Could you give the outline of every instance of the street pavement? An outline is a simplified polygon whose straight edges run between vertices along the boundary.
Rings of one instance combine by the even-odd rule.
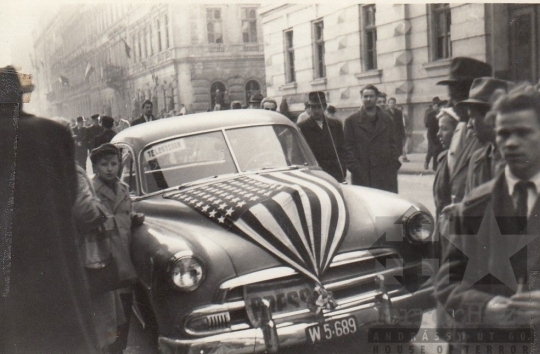
[[[420,336],[416,340],[401,345],[397,344],[383,345],[376,345],[367,341],[367,333],[363,332],[352,339],[333,342],[318,346],[309,346],[279,351],[286,354],[299,353],[349,354],[378,353],[447,353],[447,343],[423,343]],[[398,176],[399,194],[405,198],[423,203],[433,214],[435,209],[433,201],[432,190],[434,175],[432,170],[424,171],[424,162],[425,154],[417,153],[408,155],[410,162],[404,162]],[[152,345],[148,334],[144,332],[138,320],[133,315],[130,331],[128,348],[124,354],[157,354],[156,350]],[[424,314],[420,334],[425,329],[435,328],[435,314],[433,310]]]

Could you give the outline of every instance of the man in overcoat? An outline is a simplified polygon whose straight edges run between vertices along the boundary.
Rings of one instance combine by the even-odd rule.
[[[397,193],[398,189],[397,182],[397,172],[401,165],[396,144],[393,119],[387,114],[375,105],[379,91],[374,85],[368,85],[361,90],[363,105],[359,111],[352,114],[345,120],[344,133],[347,169],[351,172],[351,184],[370,187]]]
[[[76,197],[77,187],[74,144],[70,131],[63,126],[50,120],[29,115],[22,111],[22,88],[14,67],[0,68],[0,149],[2,156],[0,160],[0,278],[0,353],[58,353],[87,354],[98,353],[88,287],[84,269],[78,257],[78,249],[72,217],[72,207]]]
[[[308,93],[309,112],[310,117],[306,120],[298,125],[302,133],[309,145],[322,169],[326,172],[334,177],[337,181],[342,182],[345,180],[346,173],[344,157],[345,153],[344,148],[343,128],[341,122],[335,119],[325,117],[324,111],[327,105],[324,92],[318,91]]]
[[[394,124],[394,130],[396,143],[396,147],[398,156],[401,156],[403,147],[403,143],[405,138],[405,129],[404,125],[403,114],[401,110],[397,109],[396,104],[396,99],[392,96],[388,101],[388,109],[385,111],[392,117]]]
[[[537,199],[540,188],[540,94],[530,85],[515,88],[497,102],[494,108],[497,114],[495,122],[496,141],[507,166],[495,179],[473,190],[455,210],[449,239],[452,246],[446,249],[437,278],[435,297],[461,327],[512,328],[523,325],[531,325],[537,327],[540,322],[540,286],[537,277],[540,267],[540,204]],[[534,334],[534,344],[538,349],[538,336]]]
[[[86,165],[88,154],[86,144],[86,128],[82,125],[84,124],[84,120],[82,116],[76,118],[77,124],[72,130],[74,135],[73,137],[75,141],[75,146],[76,160],[83,169],[86,169]]]
[[[93,147],[94,149],[97,148],[102,145],[108,143],[113,139],[116,134],[117,133],[113,130],[114,124],[114,120],[112,117],[106,116],[102,116],[101,119],[103,129],[104,129],[102,133],[98,135],[94,138]]]

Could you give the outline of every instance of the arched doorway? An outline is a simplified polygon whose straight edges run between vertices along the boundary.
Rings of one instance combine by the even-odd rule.
[[[212,110],[214,108],[216,103],[218,103],[223,106],[223,95],[226,89],[225,85],[221,82],[217,81],[212,84],[210,90],[211,102],[211,106]]]
[[[261,93],[260,90],[260,84],[255,80],[251,80],[247,82],[245,87],[246,97],[246,104],[248,104],[251,97],[253,95],[257,93]]]

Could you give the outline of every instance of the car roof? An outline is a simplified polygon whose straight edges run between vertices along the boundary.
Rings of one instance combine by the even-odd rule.
[[[169,137],[173,136],[233,127],[249,125],[270,124],[282,124],[296,127],[296,125],[286,117],[279,113],[267,110],[255,109],[243,109],[239,110],[216,111],[184,115],[184,116],[165,118],[154,121],[141,124],[123,130],[114,137],[112,141],[114,143],[124,142],[132,146],[135,150],[139,150],[149,143]]]

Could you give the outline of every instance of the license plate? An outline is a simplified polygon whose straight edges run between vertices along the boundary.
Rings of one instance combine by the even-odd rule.
[[[262,300],[267,300],[269,304],[273,315],[277,315],[281,314],[294,312],[308,309],[308,299],[312,296],[313,290],[308,284],[303,281],[293,280],[285,281],[260,284],[252,284],[244,287],[244,298],[249,319],[253,323],[257,322],[257,313],[262,305]]]
[[[333,320],[306,328],[306,337],[309,343],[314,344],[338,338],[340,338],[352,335],[358,332],[358,328],[356,320],[352,315],[344,318]]]

